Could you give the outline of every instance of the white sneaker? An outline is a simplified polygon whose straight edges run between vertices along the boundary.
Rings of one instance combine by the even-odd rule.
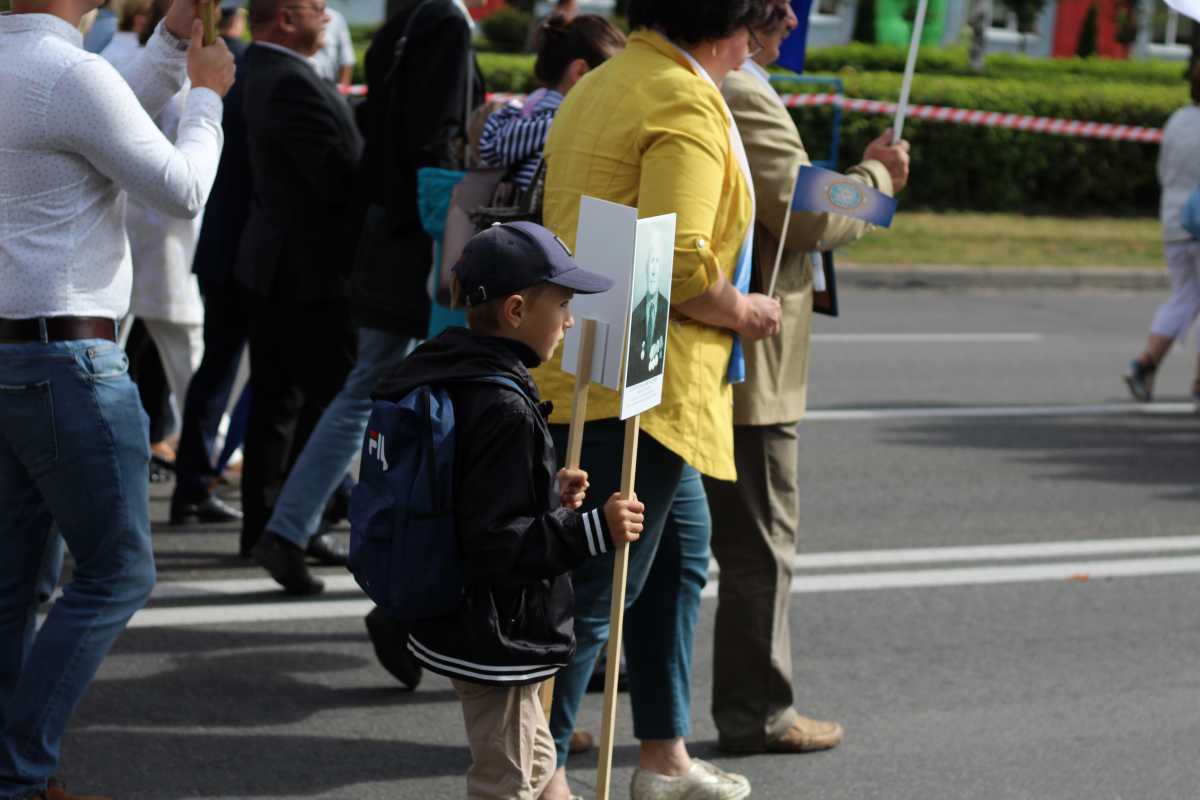
[[[751,795],[750,783],[744,776],[723,771],[712,764],[699,759],[693,759],[689,772],[683,776],[677,777],[665,776],[642,768],[635,769],[630,791],[630,800],[743,800]]]

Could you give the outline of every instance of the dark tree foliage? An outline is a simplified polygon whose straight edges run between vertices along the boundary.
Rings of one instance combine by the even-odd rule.
[[[1091,5],[1085,17],[1080,32],[1076,52],[1079,57],[1086,58],[1094,56],[1098,49],[1098,11],[1097,6]]]

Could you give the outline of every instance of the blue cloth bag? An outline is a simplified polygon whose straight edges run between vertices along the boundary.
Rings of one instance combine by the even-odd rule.
[[[1200,240],[1200,187],[1199,187],[1191,193],[1182,210],[1181,215],[1181,225],[1191,236],[1194,239]]]

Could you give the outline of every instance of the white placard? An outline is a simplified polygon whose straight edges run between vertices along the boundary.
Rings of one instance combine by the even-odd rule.
[[[670,214],[638,221],[631,295],[627,317],[628,326],[625,338],[625,379],[621,405],[621,420],[652,409],[661,402],[663,378],[666,358],[676,219],[676,215]]]
[[[584,268],[612,278],[615,286],[607,292],[593,295],[577,295],[571,304],[576,319],[592,319],[598,322],[593,355],[592,381],[622,393],[621,416],[622,420],[660,404],[666,354],[670,291],[673,266],[676,214],[670,214],[638,221],[636,209],[591,197],[582,197],[576,241],[575,260]],[[570,374],[577,374],[580,337],[578,325],[567,332],[564,342],[563,369]],[[649,286],[656,284],[654,311],[649,311]]]
[[[614,286],[609,291],[592,295],[576,295],[572,302],[573,315],[578,319],[593,319],[598,323],[593,354],[591,380],[618,392],[621,387],[621,360],[637,234],[637,210],[632,208],[586,196],[582,198],[576,239],[575,260],[581,267],[614,279]],[[570,374],[577,374],[580,337],[580,329],[578,325],[567,331],[564,339],[563,370]]]

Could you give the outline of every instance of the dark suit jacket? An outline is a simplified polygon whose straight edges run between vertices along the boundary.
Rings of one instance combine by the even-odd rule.
[[[627,385],[633,386],[662,373],[666,347],[667,324],[670,311],[669,300],[657,292],[653,295],[657,302],[654,330],[647,336],[647,326],[648,306],[652,301],[650,296],[644,297],[634,311],[631,326],[628,378]]]
[[[361,216],[361,200],[356,181],[363,144],[349,107],[334,87],[319,78],[314,69],[300,58],[255,43],[247,50],[247,76],[244,89],[244,110],[253,187],[251,212],[238,249],[237,278],[244,286],[263,296],[304,303],[344,299],[347,295],[347,275],[353,259]]]
[[[193,270],[203,281],[226,282],[232,278],[240,239],[250,212],[252,183],[242,102],[246,77],[246,53],[249,45],[240,40],[222,36],[234,56],[237,70],[235,83],[225,97],[223,118],[224,144],[215,181],[205,212],[193,264]]]
[[[399,254],[395,261],[363,258],[355,267],[352,296],[359,324],[424,337],[431,306],[425,286],[432,263],[432,243],[421,227],[417,204],[417,171],[422,167],[458,169],[457,155],[452,146],[466,126],[467,87],[470,80],[474,107],[484,102],[484,84],[470,51],[471,33],[467,21],[451,0],[431,0],[413,17],[422,0],[408,0],[375,34],[364,62],[369,95],[362,117],[365,121],[364,183],[368,200],[386,213],[386,226]],[[409,33],[401,64],[395,65],[396,44],[408,29]]]

